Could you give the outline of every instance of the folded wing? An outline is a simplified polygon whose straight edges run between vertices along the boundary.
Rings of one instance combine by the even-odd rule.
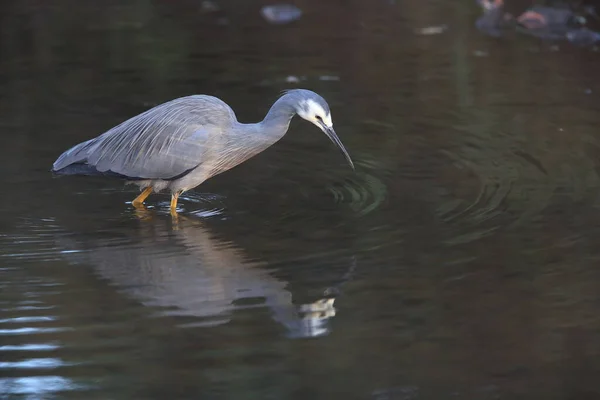
[[[205,159],[212,142],[219,143],[219,137],[229,129],[236,120],[233,112],[227,104],[212,96],[197,95],[180,98],[157,106],[122,123],[94,139],[81,143],[63,153],[53,165],[53,170],[58,172],[62,169],[76,165],[83,165],[100,173],[117,174],[133,179],[175,179],[200,165]]]

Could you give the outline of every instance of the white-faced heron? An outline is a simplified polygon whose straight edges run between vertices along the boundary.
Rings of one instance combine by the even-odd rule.
[[[320,128],[341,150],[350,164],[354,168],[352,160],[334,130],[329,105],[320,95],[306,89],[293,89],[286,92],[272,105],[262,122],[245,124],[238,121],[232,109],[224,102],[216,97],[205,95],[195,95],[179,98],[159,105],[122,123],[97,137],[77,145],[66,151],[54,162],[52,171],[58,174],[71,175],[96,175],[117,177],[138,185],[142,193],[133,200],[134,207],[141,207],[144,201],[151,193],[169,189],[171,193],[171,213],[176,214],[177,201],[180,194],[199,185],[209,178],[234,167],[266,149],[284,136],[288,129],[292,117],[296,114]]]

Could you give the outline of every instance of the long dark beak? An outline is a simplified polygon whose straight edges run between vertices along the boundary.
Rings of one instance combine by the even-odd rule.
[[[349,163],[353,170],[355,169],[353,162],[350,156],[339,138],[332,127],[328,127],[323,124],[321,126],[323,131],[332,142],[337,145],[342,152]]]

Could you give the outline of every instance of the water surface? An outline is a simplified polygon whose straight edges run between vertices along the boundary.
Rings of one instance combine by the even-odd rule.
[[[254,2],[223,2],[218,12],[191,1],[172,3],[140,1],[129,4],[62,1],[57,3],[0,2],[0,159],[2,164],[0,210],[0,392],[5,398],[400,399],[580,399],[598,396],[600,279],[599,138],[599,52],[526,38],[495,39],[484,36],[473,26],[479,12],[474,2],[298,2],[303,17],[287,25],[269,25]],[[179,221],[168,216],[168,195],[150,196],[147,212],[136,212],[129,203],[138,193],[117,181],[51,176],[48,169],[61,152],[156,104],[192,93],[210,93],[230,103],[242,122],[259,121],[282,90],[299,86],[317,91],[329,101],[337,131],[358,166],[354,173],[331,143],[311,125],[295,118],[287,136],[262,154],[183,195]]]

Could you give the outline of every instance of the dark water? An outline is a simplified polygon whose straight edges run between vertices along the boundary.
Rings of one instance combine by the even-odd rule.
[[[262,2],[222,1],[220,11],[211,12],[198,1],[164,2],[139,0],[134,2],[0,1],[0,187],[0,397],[36,399],[70,398],[103,399],[592,399],[600,397],[600,247],[600,106],[600,52],[527,38],[492,39],[473,27],[479,12],[474,2],[298,1],[302,19],[288,25],[268,25],[259,14]],[[67,148],[163,101],[194,93],[213,93],[229,103],[242,121],[259,121],[281,90],[298,86],[314,89],[330,102],[336,129],[358,166],[354,173],[330,142],[310,124],[295,119],[287,136],[261,155],[183,195],[179,222],[168,216],[168,195],[152,196],[146,213],[136,212],[129,203],[137,191],[111,180],[52,177],[48,170],[56,157]]]

